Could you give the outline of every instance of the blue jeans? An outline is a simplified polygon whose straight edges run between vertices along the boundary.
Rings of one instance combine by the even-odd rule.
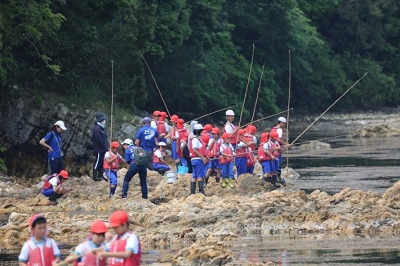
[[[106,175],[109,179],[111,185],[115,185],[116,187],[117,183],[117,170],[112,170],[106,169],[105,172]]]
[[[174,161],[175,160],[179,159],[179,157],[177,153],[177,142],[175,139],[173,142],[172,140],[171,147],[171,157]]]
[[[148,191],[147,186],[147,172],[146,165],[138,166],[137,166],[133,163],[131,163],[129,169],[124,178],[122,190],[122,195],[126,197],[129,189],[129,183],[132,179],[134,175],[138,173],[139,175],[142,197],[143,198],[147,199],[147,195]]]
[[[228,178],[232,179],[234,177],[233,168],[233,161],[230,162],[226,164],[220,164],[221,170],[221,176],[223,179]]]

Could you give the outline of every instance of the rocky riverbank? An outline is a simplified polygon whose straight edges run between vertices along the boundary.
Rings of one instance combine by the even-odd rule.
[[[27,220],[32,213],[42,213],[48,218],[51,236],[64,245],[75,245],[86,238],[90,223],[98,219],[107,220],[111,212],[118,209],[123,209],[129,212],[133,229],[140,237],[144,252],[167,245],[186,243],[176,254],[160,257],[159,262],[175,265],[257,265],[275,264],[271,261],[258,264],[243,261],[233,254],[227,241],[234,240],[240,241],[241,236],[254,235],[266,236],[275,234],[296,235],[318,233],[327,233],[345,236],[359,235],[366,236],[400,236],[400,181],[396,183],[382,195],[376,193],[346,188],[332,196],[317,190],[309,194],[289,184],[281,189],[275,190],[255,176],[247,175],[240,178],[235,189],[222,188],[212,180],[206,190],[207,196],[199,194],[189,196],[189,175],[180,176],[174,184],[168,184],[157,172],[149,172],[148,180],[150,195],[149,201],[141,199],[138,178],[134,178],[128,199],[121,199],[117,196],[111,200],[107,198],[107,184],[103,182],[93,182],[88,176],[72,177],[68,182],[75,190],[60,200],[58,206],[49,206],[47,200],[39,192],[39,186],[35,184],[28,185],[12,178],[2,177],[0,184],[1,210],[0,217],[7,217],[4,226],[0,227],[0,246],[4,249],[11,249],[21,246],[29,234]],[[127,169],[121,169],[118,176],[122,176]]]

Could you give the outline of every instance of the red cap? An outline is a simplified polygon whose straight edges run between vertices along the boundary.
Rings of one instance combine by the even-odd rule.
[[[129,221],[129,217],[127,212],[123,211],[117,211],[113,213],[112,213],[109,220],[109,223],[111,227],[116,227],[128,222]]]
[[[207,144],[209,142],[210,138],[210,137],[209,133],[203,130],[201,137],[202,137],[202,141]]]
[[[238,135],[242,135],[246,132],[242,129],[241,129],[238,131]]]
[[[116,141],[113,141],[111,144],[111,148],[119,148],[120,147],[120,143]]]
[[[225,140],[229,138],[231,138],[231,134],[229,133],[223,133],[221,137],[224,141]]]
[[[160,111],[157,110],[153,112],[153,116],[159,116],[160,115]]]
[[[213,129],[211,128],[213,128],[211,124],[206,124],[203,129],[206,131],[209,131]]]
[[[278,139],[279,137],[278,133],[275,131],[274,131],[270,133],[270,137],[274,139]]]
[[[33,229],[33,225],[38,219],[42,218],[46,220],[45,217],[39,214],[33,214],[29,219],[29,226],[31,230]]]
[[[177,120],[177,123],[180,124],[184,124],[184,119],[181,119],[181,118]]]
[[[212,128],[211,133],[214,134],[219,134],[220,133],[220,129],[216,127],[214,128]]]
[[[62,178],[68,179],[69,177],[69,173],[67,171],[63,170],[59,173],[59,176],[64,177]]]
[[[266,142],[268,138],[269,134],[268,132],[265,132],[261,134],[260,139],[260,143]]]
[[[93,234],[94,233],[98,234],[105,233],[108,231],[107,225],[104,222],[100,221],[97,221],[93,223],[92,224],[90,228],[90,230]]]
[[[177,122],[179,118],[177,115],[172,115],[171,118],[172,123],[173,122]]]
[[[167,113],[165,112],[160,112],[160,116],[164,118],[168,117]]]

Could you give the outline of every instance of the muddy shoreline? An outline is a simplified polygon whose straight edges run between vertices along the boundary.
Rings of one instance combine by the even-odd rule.
[[[127,210],[130,215],[133,229],[140,237],[145,257],[155,250],[169,248],[167,252],[157,254],[157,261],[161,265],[274,265],[280,262],[273,258],[263,257],[256,260],[238,254],[237,249],[232,243],[237,243],[249,236],[271,237],[278,236],[286,237],[315,236],[322,238],[334,235],[341,239],[359,237],[385,239],[392,241],[400,236],[400,181],[395,181],[378,191],[371,190],[367,187],[354,188],[338,183],[337,190],[329,193],[314,187],[308,191],[304,188],[306,171],[310,171],[310,179],[317,185],[313,168],[304,167],[301,158],[353,158],[364,158],[369,156],[371,160],[383,160],[389,156],[393,161],[400,158],[398,137],[389,134],[384,136],[366,138],[362,136],[344,138],[330,141],[332,148],[325,150],[290,150],[290,158],[300,161],[296,168],[301,168],[303,177],[290,179],[284,187],[278,190],[260,180],[258,176],[247,175],[240,178],[235,189],[223,189],[212,180],[206,191],[207,197],[200,194],[189,196],[189,183],[190,175],[180,176],[174,184],[168,184],[157,172],[149,172],[148,179],[150,200],[141,199],[138,178],[132,180],[128,199],[113,198],[108,200],[107,193],[108,187],[105,182],[93,182],[88,176],[72,177],[68,184],[76,189],[70,194],[59,200],[59,206],[49,206],[47,200],[40,193],[39,178],[27,180],[4,176],[0,176],[0,253],[16,253],[29,235],[27,220],[32,213],[42,213],[48,218],[50,234],[60,244],[65,247],[75,246],[86,238],[90,223],[99,219],[107,220],[111,212],[118,209]],[[391,127],[390,132],[395,132],[400,124],[399,114],[357,115],[336,114],[331,116],[327,115],[310,130],[310,135],[322,132],[327,135],[337,132],[353,132],[360,129],[374,128],[383,121]],[[389,178],[392,172],[394,177],[400,166],[393,164],[393,169],[376,167],[368,161],[377,176]],[[293,125],[298,122],[291,132],[299,132],[313,120],[301,122],[294,119]],[[325,166],[327,172],[331,171],[335,174],[349,170],[349,165],[344,167]],[[350,170],[353,174],[358,172],[360,180],[369,174],[356,168]],[[116,195],[120,193],[121,182],[126,169],[120,169],[119,174],[119,186]],[[320,178],[321,185],[323,189],[324,180]],[[327,126],[336,130],[327,131]],[[259,164],[255,172],[261,171]],[[384,144],[385,149],[377,151]]]

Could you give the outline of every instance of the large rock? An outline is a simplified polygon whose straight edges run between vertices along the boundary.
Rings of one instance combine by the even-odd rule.
[[[23,176],[30,177],[40,176],[47,172],[47,151],[38,143],[45,135],[53,124],[58,120],[64,121],[68,130],[63,132],[63,141],[62,148],[65,154],[65,166],[67,170],[75,174],[89,174],[91,167],[86,166],[94,159],[92,150],[91,137],[95,119],[95,112],[72,104],[70,109],[62,103],[56,104],[50,104],[46,101],[41,102],[35,101],[35,98],[15,86],[2,94],[1,105],[0,109],[2,120],[0,124],[0,146],[4,146],[8,149],[5,153],[6,163],[9,175]],[[120,140],[127,138],[133,138],[135,132],[139,126],[140,118],[136,117],[132,117],[128,122],[122,124],[122,126],[114,125],[113,130],[113,135]]]

